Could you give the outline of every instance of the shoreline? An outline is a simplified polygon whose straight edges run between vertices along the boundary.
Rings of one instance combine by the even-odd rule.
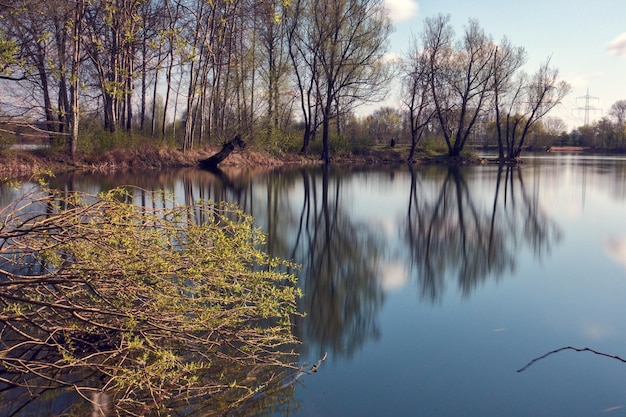
[[[74,160],[70,159],[67,155],[45,149],[16,149],[0,153],[0,176],[11,178],[23,178],[42,172],[62,173],[67,172],[83,172],[106,173],[116,171],[144,170],[145,171],[174,168],[189,168],[198,166],[198,161],[211,155],[213,151],[209,149],[201,151],[191,151],[184,153],[182,151],[164,148],[149,148],[151,149],[139,150],[129,149],[125,150],[117,149],[98,155],[80,155]],[[256,166],[260,165],[273,166],[282,165],[278,159],[256,152],[251,152],[248,156],[238,156],[233,152],[233,161],[224,161],[223,166],[235,165]]]
[[[180,150],[163,147],[150,147],[143,149],[114,149],[103,154],[80,155],[73,161],[66,154],[46,149],[13,149],[0,152],[0,179],[4,181],[12,179],[23,179],[39,173],[49,172],[54,174],[74,172],[109,173],[119,171],[146,171],[182,168],[199,168],[199,161],[220,152],[218,148],[209,148],[184,152]],[[233,169],[273,169],[290,166],[313,166],[323,164],[315,151],[306,156],[298,153],[287,153],[277,156],[264,151],[246,148],[234,151],[220,164],[218,168]],[[346,166],[355,167],[370,166],[411,165],[407,160],[408,150],[403,147],[386,148],[357,148],[348,153],[343,153],[333,156],[331,166]],[[451,158],[446,155],[436,155],[421,151],[414,160],[413,165],[469,165],[492,164],[494,160],[476,156],[470,156]],[[592,154],[598,152],[592,149],[581,147],[559,147],[555,146],[543,151],[556,154],[574,153],[579,154]]]
[[[199,161],[215,154],[219,149],[194,150],[185,152],[173,149],[155,147],[140,150],[132,149],[115,149],[99,155],[80,155],[73,161],[67,155],[47,149],[14,149],[0,153],[0,176],[10,179],[24,178],[42,172],[62,173],[67,172],[82,172],[105,173],[117,171],[151,170],[185,168],[199,168]],[[313,152],[307,156],[295,153],[286,153],[280,156],[271,155],[267,152],[251,149],[233,151],[218,167],[223,168],[262,168],[273,169],[285,166],[308,166],[321,165],[322,161]],[[406,164],[406,153],[393,149],[364,149],[349,155],[338,155],[333,158],[333,164],[343,166]]]

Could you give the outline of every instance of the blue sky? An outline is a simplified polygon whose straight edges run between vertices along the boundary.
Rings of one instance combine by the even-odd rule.
[[[390,40],[391,53],[404,55],[407,51],[412,34],[418,35],[422,28],[423,19],[441,13],[450,15],[457,34],[461,33],[469,18],[477,19],[483,29],[497,41],[506,36],[514,45],[525,47],[528,57],[527,72],[533,73],[547,58],[551,58],[551,64],[559,69],[560,77],[571,84],[572,90],[563,103],[552,115],[562,118],[570,128],[583,124],[585,102],[583,98],[589,89],[589,95],[599,98],[588,101],[590,105],[599,110],[588,112],[591,121],[607,115],[610,107],[617,100],[626,99],[626,0],[530,0],[505,2],[501,0],[384,0],[396,29]]]

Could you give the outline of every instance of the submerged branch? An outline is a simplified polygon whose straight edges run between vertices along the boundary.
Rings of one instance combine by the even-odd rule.
[[[609,354],[589,348],[578,348],[570,346],[566,346],[549,352],[532,360],[523,367],[517,370],[516,372],[520,373],[524,371],[528,368],[535,363],[552,355],[566,350],[572,350],[578,352],[590,352],[597,355],[606,357],[618,360],[626,364],[626,359],[620,357],[616,355]]]

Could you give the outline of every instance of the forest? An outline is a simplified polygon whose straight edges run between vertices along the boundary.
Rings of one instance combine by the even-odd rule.
[[[426,18],[403,57],[388,55],[388,42],[393,26],[382,0],[346,0],[319,3],[312,0],[83,0],[67,1],[1,0],[0,5],[0,124],[0,148],[7,148],[15,139],[15,132],[44,138],[74,158],[77,151],[96,152],[147,144],[172,146],[184,150],[220,145],[238,135],[257,148],[277,154],[287,151],[318,154],[328,164],[332,153],[364,146],[404,144],[408,161],[413,161],[416,149],[427,149],[456,158],[468,147],[488,146],[498,150],[499,161],[515,160],[525,148],[545,149],[560,144],[621,149],[626,146],[624,123],[625,102],[615,103],[609,115],[593,126],[584,126],[567,134],[563,122],[548,115],[571,90],[547,58],[534,72],[527,73],[525,48],[513,45],[508,39],[495,40],[472,18],[460,33],[456,33],[446,14]],[[358,115],[357,110],[362,104],[378,102],[397,97],[397,106],[383,105],[369,115]]]

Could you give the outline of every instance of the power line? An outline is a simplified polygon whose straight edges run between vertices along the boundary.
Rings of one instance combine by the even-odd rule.
[[[576,98],[576,100],[583,99],[585,100],[585,103],[584,107],[579,107],[575,109],[579,111],[584,110],[584,124],[585,126],[589,125],[589,112],[592,111],[601,111],[601,109],[599,109],[590,105],[590,100],[598,100],[599,102],[599,98],[594,96],[590,96],[589,94],[589,90],[587,87],[587,91],[586,95],[582,96]]]

